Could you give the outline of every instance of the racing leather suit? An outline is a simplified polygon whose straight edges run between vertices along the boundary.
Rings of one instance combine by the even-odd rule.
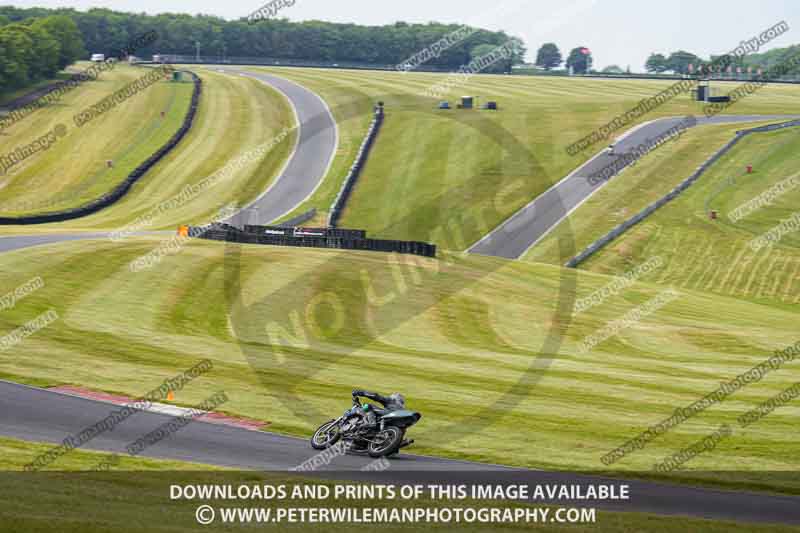
[[[378,402],[383,406],[386,411],[392,411],[404,409],[405,405],[401,398],[398,398],[397,395],[384,396],[378,393],[362,390],[355,390],[351,393],[353,397],[364,397]],[[368,426],[373,427],[377,426],[377,417],[374,409],[369,409],[365,415],[365,421]]]

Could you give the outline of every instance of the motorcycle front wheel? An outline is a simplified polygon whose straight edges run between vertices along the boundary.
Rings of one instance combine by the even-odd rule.
[[[311,447],[317,450],[323,450],[328,448],[336,443],[341,438],[341,434],[335,420],[331,420],[320,426],[311,438]]]
[[[368,453],[370,457],[377,458],[389,455],[397,450],[402,441],[404,434],[403,430],[394,426],[388,426],[378,433],[370,443],[368,449]]]

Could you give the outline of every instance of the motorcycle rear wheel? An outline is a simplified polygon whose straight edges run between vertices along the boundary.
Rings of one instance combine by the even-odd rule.
[[[386,426],[383,431],[380,431],[369,445],[367,450],[370,457],[377,458],[389,455],[398,450],[399,446],[403,439],[405,431],[395,426]]]

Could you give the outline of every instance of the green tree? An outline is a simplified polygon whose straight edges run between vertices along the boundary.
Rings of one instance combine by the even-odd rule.
[[[559,49],[555,43],[544,43],[537,52],[536,65],[548,71],[561,65],[563,59]]]
[[[648,58],[645,64],[645,68],[648,72],[657,73],[661,73],[668,70],[667,59],[663,54],[657,53],[652,53]]]
[[[482,68],[481,72],[488,73],[499,73],[508,72],[512,62],[510,58],[503,58],[498,53],[496,46],[489,44],[482,44],[472,49],[470,56],[470,61],[486,56],[490,54],[495,54],[494,57],[499,58],[496,61],[486,67]]]
[[[6,83],[3,89],[22,87],[35,80],[35,75],[32,76],[32,67],[35,57],[30,29],[19,23],[13,23],[0,28],[0,49],[4,50],[3,77]]]
[[[710,63],[714,65],[715,70],[727,71],[730,67],[733,72],[738,67],[744,66],[743,58],[728,54],[724,55],[716,56],[712,55]]]
[[[617,65],[610,65],[602,69],[601,73],[612,74],[621,74],[625,73],[622,68]]]
[[[59,70],[60,50],[61,46],[57,38],[47,31],[46,23],[46,19],[37,19],[30,26],[33,43],[33,48],[35,56],[35,61],[32,67],[33,75],[38,78],[53,78]]]
[[[572,69],[573,74],[585,74],[591,69],[593,60],[591,52],[587,47],[581,46],[572,49],[566,61],[566,66]]]
[[[671,53],[666,62],[667,69],[679,73],[688,73],[689,69],[688,65],[692,64],[696,68],[698,64],[702,64],[702,60],[697,55],[681,50]]]
[[[747,67],[751,67],[754,71],[758,68],[762,68],[766,70],[778,68],[785,71],[786,74],[794,75],[800,73],[800,66],[791,61],[793,57],[800,53],[800,45],[792,45],[785,48],[775,48],[763,53],[746,55],[742,59],[742,66],[745,71]]]
[[[511,37],[506,40],[504,44],[513,46],[514,52],[508,66],[508,70],[511,71],[511,66],[519,64],[524,63],[527,49],[523,40],[517,37]]]
[[[66,15],[48,16],[49,11],[40,9],[30,10],[16,10],[12,8],[1,8],[14,10],[9,14],[0,15],[5,20],[14,21],[0,26],[0,91],[20,88],[43,79],[51,78],[67,64],[73,63],[82,51],[82,38],[75,22]],[[73,48],[64,52],[62,42]],[[34,15],[26,18],[26,14]]]
[[[58,67],[62,69],[78,60],[86,55],[83,38],[79,29],[75,22],[69,17],[65,15],[55,15],[43,19],[40,27],[56,38],[59,42],[60,47],[59,52]]]
[[[125,47],[138,36],[153,30],[158,36],[157,42],[136,48],[135,55],[145,58],[153,54],[195,55],[195,42],[199,42],[202,56],[250,57],[271,59],[281,62],[288,60],[298,61],[340,63],[368,63],[392,66],[400,63],[446,36],[457,31],[462,35],[457,41],[423,63],[424,67],[445,70],[455,70],[470,61],[476,48],[486,44],[495,48],[511,42],[518,48],[509,60],[503,60],[497,70],[504,71],[523,60],[525,52],[524,42],[505,33],[472,28],[465,32],[462,25],[437,23],[415,24],[401,22],[383,26],[361,26],[353,24],[316,21],[292,22],[286,19],[274,18],[252,24],[243,19],[230,21],[214,16],[165,13],[157,15],[123,13],[107,9],[94,8],[84,12],[68,8],[53,10],[42,8],[26,9],[0,5],[0,15],[14,22],[30,19],[65,17],[75,22],[84,42],[81,48],[74,32],[57,31],[48,27],[49,33],[57,38],[61,47],[59,65],[63,67],[90,52],[108,54]]]

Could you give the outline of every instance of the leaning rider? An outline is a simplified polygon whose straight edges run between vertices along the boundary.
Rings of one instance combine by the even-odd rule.
[[[383,405],[385,410],[380,410],[376,411],[374,407],[366,403],[364,404],[365,418],[366,425],[373,427],[377,426],[377,415],[382,414],[386,411],[393,411],[405,409],[405,399],[403,395],[399,393],[393,393],[388,396],[384,396],[378,393],[361,390],[353,390],[352,393],[353,398],[364,397],[378,402]]]

